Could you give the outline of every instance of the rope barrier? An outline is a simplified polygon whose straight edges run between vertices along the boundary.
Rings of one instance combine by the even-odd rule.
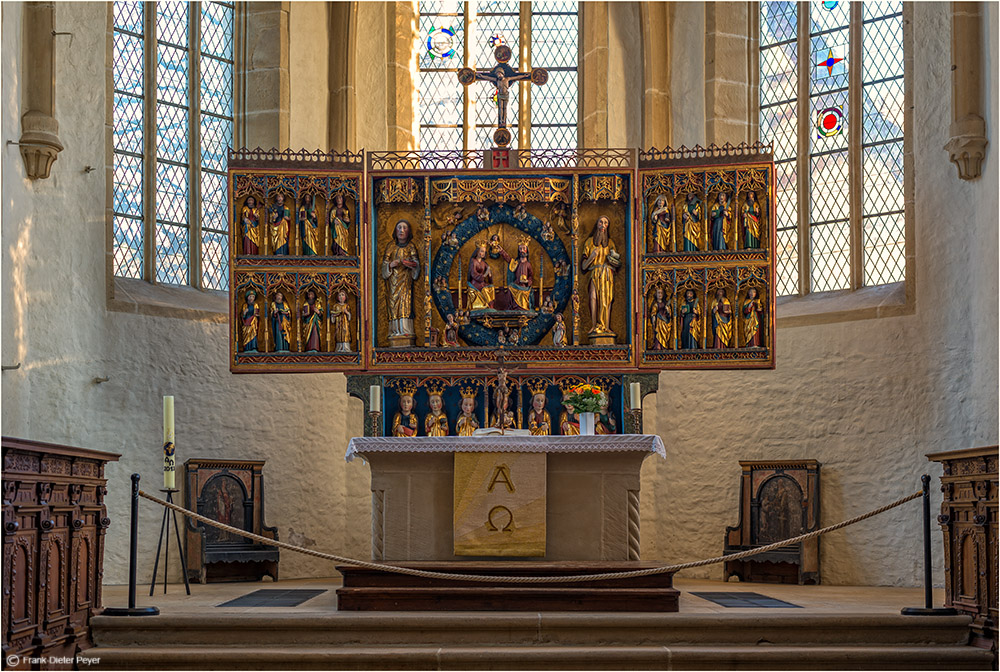
[[[632,578],[672,572],[728,561],[738,560],[793,544],[852,525],[885,512],[922,496],[922,491],[916,492],[870,512],[809,533],[738,553],[692,562],[635,570],[595,574],[546,577],[542,576],[518,577],[452,573],[423,570],[367,561],[316,551],[265,537],[221,523],[138,490],[140,496],[202,523],[264,544],[343,564],[363,568],[434,579],[497,583],[567,583]]]

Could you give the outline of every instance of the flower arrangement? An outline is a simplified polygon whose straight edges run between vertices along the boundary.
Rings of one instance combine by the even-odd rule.
[[[581,384],[570,389],[568,393],[564,395],[563,404],[572,408],[574,413],[596,413],[600,411],[601,407],[607,403],[607,396],[600,386],[585,384]]]

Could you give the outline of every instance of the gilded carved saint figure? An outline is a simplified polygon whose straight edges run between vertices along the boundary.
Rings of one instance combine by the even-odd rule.
[[[511,258],[504,250],[503,255],[508,264],[507,279],[507,286],[518,308],[525,311],[533,309],[532,292],[532,284],[534,280],[533,270],[528,254],[528,244],[525,240],[518,245],[518,254],[517,258]]]
[[[703,230],[703,214],[701,202],[693,192],[688,194],[682,212],[683,236],[684,237],[683,248],[685,252],[699,250],[701,242]]]
[[[350,307],[347,302],[347,291],[341,288],[337,293],[337,301],[330,307],[330,320],[336,352],[348,352],[352,351],[352,341],[350,325],[352,318]]]
[[[476,401],[475,396],[476,392],[475,388],[463,388],[460,390],[462,397],[460,408],[461,414],[456,423],[456,428],[458,436],[472,436],[475,430],[479,428],[479,423],[475,416]]]
[[[396,223],[393,233],[393,240],[386,246],[381,265],[381,276],[385,282],[389,337],[411,337],[415,335],[414,326],[413,286],[420,273],[420,260],[416,246],[412,241],[412,233],[410,223],[404,218]]]
[[[306,291],[305,304],[301,307],[302,327],[302,335],[305,352],[321,351],[320,325],[323,319],[323,305],[322,300],[318,298],[314,290],[310,289]]]
[[[257,208],[257,202],[255,196],[251,195],[246,198],[241,213],[241,224],[243,235],[242,239],[244,255],[259,255],[260,241],[259,216]]]
[[[406,393],[402,393],[399,398],[399,411],[394,416],[392,422],[392,435],[396,437],[411,437],[417,435],[418,421],[416,414],[412,412],[414,404],[413,395]]]
[[[274,300],[271,305],[271,316],[274,345],[275,352],[288,352],[290,349],[290,341],[291,321],[292,313],[291,308],[286,301],[283,293],[279,291],[274,295]]]
[[[755,249],[760,248],[761,234],[761,209],[755,191],[748,191],[742,209],[744,232],[744,242],[746,248]]]
[[[316,256],[320,253],[319,246],[319,223],[316,211],[315,200],[313,194],[307,194],[302,197],[302,202],[298,212],[298,222],[303,256]]]
[[[590,335],[614,335],[610,328],[611,308],[614,297],[614,272],[621,266],[621,260],[609,235],[609,219],[602,215],[596,222],[592,236],[586,240],[583,250],[582,271],[590,275],[589,288],[590,308],[593,325]]]
[[[551,435],[551,420],[550,415],[545,408],[546,404],[546,396],[543,391],[539,391],[532,395],[532,408],[528,416],[528,429],[532,435]]]
[[[555,324],[553,328],[553,344],[557,347],[563,347],[566,345],[565,334],[565,326],[562,314],[556,314],[555,319]]]
[[[673,317],[670,304],[666,299],[664,290],[662,286],[657,286],[654,291],[653,298],[649,305],[648,316],[649,331],[647,337],[650,350],[665,350],[674,348],[673,323]]]
[[[652,236],[652,253],[666,253],[671,251],[672,245],[672,234],[673,224],[670,209],[666,195],[661,194],[656,197],[653,207],[649,217]]]
[[[331,255],[337,257],[350,256],[349,247],[349,234],[350,214],[345,204],[344,195],[338,191],[333,198],[333,203],[330,209],[330,228],[332,240],[331,245]]]
[[[481,310],[493,308],[495,296],[495,289],[493,285],[492,271],[487,260],[487,247],[485,243],[479,243],[468,264],[468,277],[467,282],[469,306],[470,310]]]
[[[712,206],[710,214],[711,230],[711,242],[713,250],[725,250],[735,247],[735,230],[732,213],[732,209],[728,201],[728,195],[724,192],[719,192],[716,202]]]
[[[447,416],[443,411],[443,404],[440,390],[429,390],[429,405],[430,411],[425,418],[425,434],[428,436],[448,436],[449,432],[449,428]]]
[[[733,344],[734,327],[732,306],[723,287],[716,290],[715,297],[710,308],[712,320],[713,349],[732,348]]]
[[[245,297],[245,302],[241,312],[240,319],[242,328],[241,339],[241,351],[246,352],[254,352],[258,350],[258,331],[259,309],[256,303],[256,292],[253,290],[247,290]]]
[[[694,290],[686,289],[684,295],[684,299],[679,308],[681,324],[680,339],[680,348],[685,349],[700,349],[701,335],[701,308]]]
[[[275,205],[272,207],[270,217],[270,234],[272,246],[272,251],[274,255],[287,255],[290,253],[289,246],[289,241],[291,229],[291,211],[285,204],[284,193],[278,192],[275,198]]]
[[[763,322],[763,306],[756,287],[750,287],[747,291],[745,299],[742,305],[744,343],[745,347],[761,347],[761,326]]]

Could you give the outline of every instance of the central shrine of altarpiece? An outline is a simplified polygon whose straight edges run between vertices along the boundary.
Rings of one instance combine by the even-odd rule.
[[[517,427],[522,427],[528,400],[541,391],[554,414],[560,411],[561,392],[582,381],[607,385],[620,434],[625,406],[622,377],[666,369],[774,368],[774,170],[769,146],[736,146],[641,152],[632,149],[321,153],[238,150],[229,153],[231,368],[233,372],[342,372],[360,374],[383,387],[387,421],[401,396],[412,396],[418,411],[426,411],[428,398],[437,393],[452,416],[466,398],[483,398],[474,412],[478,427],[493,423],[486,410],[491,370],[510,368],[517,400]],[[448,419],[448,433],[458,433],[458,416]]]

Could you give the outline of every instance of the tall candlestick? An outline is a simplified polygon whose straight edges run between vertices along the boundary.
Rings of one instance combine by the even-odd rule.
[[[539,304],[538,308],[541,309],[544,298],[544,259],[543,252],[540,251],[539,256]]]
[[[370,412],[381,412],[381,387],[378,385],[370,385]]]
[[[169,490],[175,489],[175,435],[174,412],[174,396],[163,396],[163,455],[164,489]]]
[[[641,394],[640,383],[636,382],[632,382],[630,385],[630,409],[641,409]]]
[[[462,310],[462,287],[463,283],[462,264],[462,260],[460,256],[459,258],[458,283],[458,295],[457,299],[458,305],[458,310]]]

